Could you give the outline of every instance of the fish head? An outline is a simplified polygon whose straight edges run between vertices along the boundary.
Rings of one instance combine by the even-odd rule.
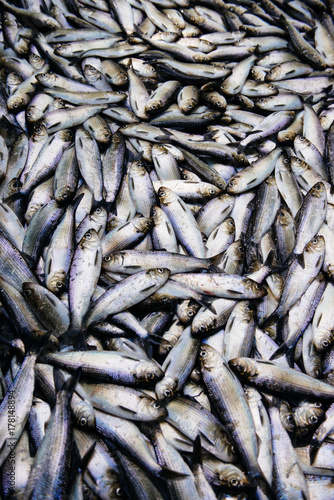
[[[163,144],[153,144],[152,149],[152,153],[157,156],[168,154],[168,151]]]
[[[178,389],[178,379],[177,379],[170,377],[164,377],[161,381],[156,384],[155,389],[156,396],[158,400],[158,401],[165,402],[169,401],[172,397],[174,397]]]
[[[164,212],[161,208],[157,206],[153,206],[151,209],[151,217],[153,218],[155,226],[161,224],[165,222],[166,218],[166,216]]]
[[[292,156],[290,159],[290,164],[293,171],[296,175],[298,175],[302,176],[310,167],[305,161],[300,158],[296,156]]]
[[[70,188],[66,186],[65,186],[55,192],[55,197],[56,201],[60,204],[66,203],[71,197],[73,193],[72,192]]]
[[[302,151],[310,147],[311,147],[311,142],[305,137],[301,135],[296,135],[294,142],[294,145],[295,151]]]
[[[334,331],[333,329],[321,328],[321,327],[316,329],[313,333],[312,337],[314,346],[319,353],[322,353],[327,350],[332,344],[334,340]]]
[[[104,476],[97,480],[98,491],[101,498],[106,498],[109,500],[118,500],[127,498],[124,493],[121,487],[119,480],[119,476],[112,470],[107,470]]]
[[[113,83],[118,86],[122,86],[127,84],[128,80],[128,76],[124,73],[122,72],[120,72],[113,76]]]
[[[297,428],[297,433],[300,435],[304,435],[308,433],[311,429],[317,425],[322,418],[324,414],[324,409],[321,402],[314,402],[304,401],[293,409],[293,415]]]
[[[39,83],[43,84],[47,84],[51,87],[54,87],[56,83],[56,76],[54,73],[50,72],[46,72],[44,73],[40,73],[36,75],[36,79],[37,79]]]
[[[290,404],[284,401],[282,401],[279,408],[279,413],[281,422],[285,429],[290,433],[294,432],[296,426],[292,411]]]
[[[86,64],[84,67],[84,73],[85,77],[87,77],[92,81],[96,81],[99,79],[101,79],[101,74],[99,70],[98,70],[93,66],[89,64]]]
[[[144,233],[145,234],[146,233],[153,227],[154,223],[153,219],[148,217],[139,217],[139,218],[132,221],[133,226],[134,225],[138,232]]]
[[[237,308],[240,319],[245,322],[249,322],[253,321],[254,317],[254,311],[252,306],[250,302],[246,300],[245,301],[241,301],[236,304],[235,309]]]
[[[271,101],[270,102],[270,98],[266,97],[262,97],[258,99],[255,102],[256,107],[260,108],[261,109],[266,109],[266,108]]]
[[[213,369],[217,366],[220,356],[218,352],[212,347],[206,344],[202,344],[200,350],[199,355],[199,359],[201,364],[201,368],[202,370],[209,371]]]
[[[100,247],[101,243],[100,244],[100,239],[97,233],[94,229],[89,229],[84,235],[81,240],[80,239],[79,246],[83,249],[91,249]]]
[[[61,27],[61,26],[57,20],[50,16],[49,15],[47,19],[45,19],[45,22],[47,29],[51,31],[52,30],[60,29]]]
[[[221,225],[221,227],[224,231],[225,234],[229,235],[233,235],[235,232],[235,226],[234,219],[231,217],[227,217],[223,222]]]
[[[142,415],[145,420],[156,420],[165,419],[168,414],[167,410],[160,402],[149,396],[142,396],[138,404],[137,413],[138,414]]]
[[[182,103],[180,108],[182,112],[187,113],[191,112],[191,111],[194,107],[196,104],[196,100],[192,98],[188,98]]]
[[[35,283],[25,282],[22,285],[22,289],[24,297],[31,303],[35,303],[36,305],[40,305],[41,303],[41,299],[42,297],[38,289],[38,287]]]
[[[70,48],[71,47],[69,43],[59,43],[61,44],[56,44],[56,47],[55,45],[54,50],[57,55],[61,55],[66,54],[66,53]]]
[[[95,414],[94,409],[88,401],[83,400],[73,408],[74,421],[79,428],[84,428],[91,429],[95,428]]]
[[[29,59],[28,57],[29,62],[33,67],[36,70],[41,70],[45,65],[46,64],[44,59],[40,56],[39,55],[32,52],[29,53]]]
[[[110,254],[105,256],[102,260],[102,267],[105,269],[116,271],[123,265],[124,259],[122,252],[117,252],[114,254]]]
[[[129,169],[129,175],[140,176],[144,176],[147,174],[147,170],[146,170],[142,161],[141,160],[137,160],[137,161],[132,162]]]
[[[282,226],[287,227],[292,225],[293,227],[294,225],[293,219],[290,213],[286,208],[282,207],[281,207],[277,214],[277,223]]]
[[[204,185],[203,188],[200,184],[199,190],[200,194],[205,197],[208,198],[212,198],[218,195],[221,191],[219,188],[214,185],[209,185],[211,186]]]
[[[158,352],[160,356],[166,356],[171,350],[176,343],[178,339],[177,335],[172,335],[168,333],[166,333],[162,339],[161,337],[160,345],[158,349]]]
[[[52,105],[55,110],[58,109],[62,109],[66,107],[68,107],[64,100],[60,98],[55,98]]]
[[[28,103],[30,98],[26,95],[21,97],[22,96],[17,96],[14,94],[7,99],[7,107],[9,111],[15,112],[20,110]]]
[[[245,252],[244,245],[241,239],[240,239],[230,245],[226,252],[227,255],[234,260],[239,261],[243,261]]]
[[[49,290],[54,294],[58,294],[63,291],[65,287],[66,277],[67,276],[65,271],[61,270],[56,272],[51,275],[48,275],[46,279],[46,285]]]
[[[160,110],[163,104],[160,100],[157,99],[152,101],[145,106],[145,111],[148,113],[154,113]]]
[[[191,322],[198,311],[200,307],[198,303],[187,301],[182,302],[178,307],[177,305],[177,313],[178,317],[183,324],[188,324]]]
[[[311,188],[310,192],[311,196],[315,197],[316,198],[322,198],[326,197],[326,190],[325,186],[323,182],[318,182]]]
[[[44,142],[48,135],[47,128],[41,123],[39,123],[34,127],[33,132],[31,137],[34,142]],[[34,112],[33,110],[32,117],[34,117]],[[30,107],[29,110],[30,112]]]
[[[267,293],[267,292],[263,285],[254,281],[254,280],[247,278],[246,278],[244,282],[246,290],[251,294],[251,298],[260,298],[268,294]]]
[[[154,268],[156,269],[151,269],[147,271],[147,273],[157,284],[161,284],[161,285],[167,281],[170,276],[170,270],[166,268]]]
[[[325,250],[325,240],[323,236],[321,235],[317,235],[307,244],[304,251],[308,253],[321,254],[323,254]]]
[[[28,106],[26,110],[26,118],[28,122],[34,122],[38,120],[41,116],[41,111],[33,105],[29,106]],[[45,130],[47,129],[44,126]]]
[[[171,203],[177,199],[177,196],[173,191],[166,187],[162,186],[161,186],[158,191],[158,195],[159,199],[161,205],[166,206],[167,206]]]
[[[72,130],[70,129],[62,129],[64,130],[60,130],[57,132],[56,133],[59,137],[61,139],[65,142],[69,142],[72,140],[73,134]]]
[[[219,483],[225,486],[235,489],[240,489],[249,486],[249,482],[245,474],[239,469],[235,466],[231,464],[225,464],[220,466],[218,466],[216,472]]]
[[[296,134],[296,132],[292,130],[290,130],[286,129],[288,130],[283,130],[278,133],[277,138],[280,143],[286,144],[290,144],[294,141]]]
[[[210,317],[208,317],[201,315],[203,316],[199,319],[194,318],[194,319],[191,326],[191,331],[192,335],[201,337],[206,336],[207,333],[213,328],[214,324],[214,317],[213,319],[211,314]]]
[[[95,136],[96,140],[100,143],[105,144],[109,143],[112,137],[112,135],[111,131],[108,127],[104,126],[106,127],[101,127],[97,130],[95,132]]]
[[[250,381],[259,374],[258,373],[256,363],[252,359],[244,357],[240,357],[229,360],[228,364],[233,371],[243,378],[245,378]]]
[[[140,383],[153,383],[162,378],[163,372],[160,366],[156,363],[149,361],[143,361],[138,363],[136,368],[133,374],[134,378]]]

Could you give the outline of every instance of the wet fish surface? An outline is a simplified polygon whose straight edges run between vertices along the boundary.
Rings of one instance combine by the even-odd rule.
[[[221,0],[18,0],[14,3],[0,0],[0,424],[0,498],[76,500],[156,499],[171,500],[244,498],[250,500],[333,499],[334,409],[334,326],[333,301],[334,247],[334,4],[332,0],[229,2]]]

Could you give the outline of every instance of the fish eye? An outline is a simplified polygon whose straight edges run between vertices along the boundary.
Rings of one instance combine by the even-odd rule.
[[[56,288],[61,289],[63,287],[63,283],[59,281],[59,282],[56,283]]]
[[[322,403],[320,402],[316,402],[315,401],[314,406],[318,408],[322,407]]]
[[[275,85],[270,85],[269,88],[270,90],[274,90],[276,88]]]
[[[123,491],[119,486],[116,490],[116,494],[117,496],[121,496],[123,495]]]
[[[239,480],[235,478],[232,478],[230,481],[231,486],[236,487],[239,485]]]
[[[293,422],[293,418],[292,415],[288,415],[286,418],[286,421],[290,423]]]
[[[146,378],[150,380],[153,380],[155,377],[154,373],[151,372],[147,374]]]
[[[91,232],[88,231],[85,235],[84,237],[87,239],[91,239],[92,235]]]
[[[194,315],[194,311],[190,310],[187,312],[187,314],[190,318],[191,317]]]
[[[203,323],[202,325],[200,325],[199,329],[201,332],[205,332],[206,331],[206,327]]]
[[[163,274],[164,273],[164,269],[162,268],[158,268],[157,271],[158,274]]]
[[[168,398],[172,396],[173,394],[173,392],[171,390],[167,389],[166,389],[164,393],[165,397]]]
[[[30,296],[32,292],[30,289],[26,289],[24,293],[26,296]]]
[[[214,189],[210,189],[209,192],[211,194],[215,194],[215,190]]]
[[[242,365],[236,365],[235,367],[241,374],[243,372],[243,368]]]
[[[314,239],[313,237],[312,243],[315,244],[318,242],[318,238],[316,236]]]
[[[235,185],[235,181],[230,181],[229,184],[230,187],[233,187]]]
[[[62,199],[65,200],[68,198],[68,194],[66,193],[65,192],[62,196]]]
[[[306,138],[304,136],[300,136],[300,141],[303,141],[301,142],[305,141]]]
[[[103,260],[103,261],[108,262],[111,260],[111,256],[110,255],[106,256]]]
[[[207,355],[207,351],[203,350],[200,352],[200,357],[203,358],[205,358]]]
[[[160,403],[156,401],[156,402],[153,403],[153,407],[157,409],[161,408],[161,407]]]
[[[287,158],[286,157],[283,161],[283,163],[288,164],[289,164],[289,159]]]
[[[100,214],[101,212],[101,208],[97,208],[95,211],[96,214]]]
[[[85,426],[87,423],[87,418],[85,417],[81,417],[79,423],[81,426]]]
[[[314,415],[312,415],[309,420],[311,424],[312,423],[314,424],[318,422],[318,418]]]
[[[322,346],[326,348],[329,346],[329,341],[327,340],[323,340],[322,342]]]

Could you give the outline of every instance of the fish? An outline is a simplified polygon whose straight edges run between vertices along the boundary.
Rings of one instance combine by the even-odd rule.
[[[87,0],[40,4],[27,0],[15,4],[2,0],[0,63],[0,395],[4,403],[28,358],[30,378],[16,400],[25,407],[15,425],[20,435],[1,466],[0,496],[76,498],[213,498],[296,496],[330,498],[331,446],[334,355],[331,292],[334,261],[333,134],[333,3],[317,0],[236,4],[215,0],[192,3],[188,0]],[[16,455],[15,493],[7,486],[14,451]],[[53,468],[43,457],[51,444],[59,451]],[[266,373],[249,378],[244,365]],[[61,405],[66,411],[55,427],[53,421]],[[83,382],[77,382],[76,369],[82,369]],[[7,413],[2,416],[6,436]],[[66,432],[65,443],[56,438]]]

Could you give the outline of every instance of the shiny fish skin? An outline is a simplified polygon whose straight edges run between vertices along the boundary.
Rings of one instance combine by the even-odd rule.
[[[28,378],[15,392],[15,428],[21,435],[10,448],[4,440],[0,458],[0,497],[111,500],[131,498],[169,500],[244,498],[266,500],[295,497],[307,500],[332,498],[332,466],[334,358],[331,280],[334,274],[333,120],[334,116],[334,0],[263,0],[226,3],[222,0],[89,0],[76,1],[0,0],[0,401],[6,402],[28,359],[30,363]],[[8,435],[12,404],[2,413],[3,439]],[[14,468],[16,476],[13,489],[9,484]]]

